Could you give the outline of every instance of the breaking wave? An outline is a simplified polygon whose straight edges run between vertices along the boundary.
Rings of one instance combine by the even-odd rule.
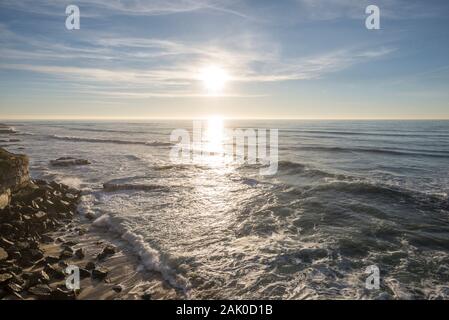
[[[68,136],[65,136],[51,135],[50,138],[60,140],[76,142],[81,142],[100,143],[123,144],[135,145],[154,146],[162,146],[160,147],[168,146],[172,146],[173,144],[169,142],[152,141],[150,142],[138,141],[124,140],[110,139],[88,138]]]
[[[182,290],[183,290],[185,294],[190,287],[189,281],[175,272],[169,265],[165,263],[160,252],[149,245],[141,235],[137,235],[126,228],[126,227],[119,219],[115,218],[108,214],[104,214],[93,222],[94,227],[104,228],[117,234],[136,252],[145,268],[149,271],[154,271],[160,273],[165,280],[172,286]]]

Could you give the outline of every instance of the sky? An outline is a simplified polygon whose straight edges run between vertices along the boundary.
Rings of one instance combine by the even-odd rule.
[[[230,118],[299,119],[449,119],[449,1],[381,0],[135,0],[54,1],[49,0],[0,0],[0,119],[50,119],[193,118],[219,115]],[[210,95],[200,73],[211,65],[227,73],[227,80],[219,94]],[[368,30],[365,26],[367,5],[377,5],[380,10],[380,30]],[[77,5],[80,10],[80,30],[70,30],[65,27],[67,5]]]

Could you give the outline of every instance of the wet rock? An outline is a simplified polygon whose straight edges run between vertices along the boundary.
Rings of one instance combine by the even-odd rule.
[[[36,296],[41,299],[48,299],[50,296],[52,292],[51,288],[48,285],[42,284],[29,288],[28,291],[29,293]]]
[[[93,270],[97,267],[96,266],[94,262],[88,262],[85,267],[85,269],[89,270]]]
[[[73,291],[65,290],[64,290],[60,288],[56,288],[56,289],[51,291],[50,296],[51,299],[56,300],[73,300],[76,298],[74,293]]]
[[[74,255],[72,250],[68,250],[68,248],[64,248],[62,252],[60,254],[59,258],[63,260],[65,259],[69,259],[73,257],[73,255]]]
[[[0,248],[0,261],[7,260],[8,258],[8,254],[6,250],[4,250],[1,246]]]
[[[48,264],[44,267],[44,272],[48,274],[51,277],[49,278],[60,280],[65,279],[65,275],[62,271],[55,268]]]
[[[35,262],[43,258],[44,256],[42,251],[38,249],[25,249],[20,251],[22,258],[21,260],[24,262],[26,261]]]
[[[44,271],[43,270],[32,273],[28,278],[29,285],[32,286],[39,284],[47,284],[50,282],[50,278],[48,274]]]
[[[7,207],[10,203],[11,199],[11,192],[9,188],[5,190],[1,190],[0,188],[0,210],[2,210]]]
[[[45,243],[50,243],[54,242],[54,240],[51,236],[44,234],[41,237],[41,241]]]
[[[18,251],[11,251],[9,254],[10,259],[16,260],[20,261],[22,258],[22,256],[20,252]]]
[[[123,291],[123,286],[119,285],[116,285],[112,287],[113,291],[116,291],[114,292],[119,293]]]
[[[142,298],[144,300],[151,300],[152,296],[151,292],[149,291],[147,291],[143,293]]]
[[[40,221],[42,221],[46,219],[47,217],[47,213],[42,211],[38,211],[38,212],[34,214],[34,219]]]
[[[115,247],[112,245],[107,245],[102,251],[101,253],[97,255],[97,259],[102,260],[109,256],[114,255],[116,252],[116,247]]]
[[[57,263],[60,260],[59,257],[51,255],[47,255],[49,256],[45,257],[45,262],[49,264]]]
[[[29,171],[28,167],[29,161],[28,157],[24,155],[13,154],[7,151],[0,147],[0,186],[5,189],[10,189],[12,193],[18,190],[30,182]]]
[[[95,214],[92,212],[87,212],[86,214],[85,212],[85,217],[90,220],[95,220],[96,218]]]
[[[85,256],[84,252],[82,248],[80,248],[76,250],[74,254],[78,259],[83,259]]]
[[[102,267],[92,270],[92,278],[94,279],[101,280],[105,279],[109,271],[105,268]]]
[[[62,157],[55,160],[51,160],[50,163],[53,166],[57,166],[64,167],[73,166],[88,165],[91,163],[87,160],[83,159],[78,159],[71,157]]]
[[[0,234],[2,234],[4,236],[14,235],[14,234],[17,230],[14,226],[9,223],[4,223],[0,225]]]
[[[13,278],[13,275],[9,273],[0,273],[0,285],[2,285],[6,283]]]
[[[91,272],[90,272],[87,270],[83,268],[79,268],[80,276],[80,278],[85,279],[83,278],[87,278],[91,276]]]
[[[5,237],[0,237],[0,247],[2,247],[6,249],[10,248],[10,247],[14,246],[14,243],[12,241],[8,241],[10,240],[3,238]]]
[[[14,282],[10,281],[9,281],[7,285],[5,286],[6,290],[10,292],[14,292],[18,293],[22,291],[24,289],[20,285]]]

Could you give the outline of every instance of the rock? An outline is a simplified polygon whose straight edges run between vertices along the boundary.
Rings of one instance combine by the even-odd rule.
[[[20,293],[23,289],[20,285],[14,282],[10,281],[6,286],[7,291],[12,292]]]
[[[11,259],[19,261],[22,259],[22,256],[20,252],[18,251],[11,251],[9,254],[10,259]]]
[[[1,246],[0,248],[0,261],[7,260],[8,258],[8,254]]]
[[[91,276],[91,274],[88,270],[81,268],[79,268],[80,276],[80,278],[85,279],[83,278],[87,278]]]
[[[4,223],[0,225],[0,234],[4,235],[2,236],[7,236],[14,235],[17,230],[12,224],[8,223]]]
[[[37,261],[43,258],[44,256],[42,251],[38,249],[23,249],[25,250],[21,250],[22,259],[21,259],[22,261],[27,260],[33,262]]]
[[[117,248],[111,245],[107,245],[102,251],[101,253],[97,255],[97,259],[102,260],[106,258],[108,256],[115,254]]]
[[[48,285],[42,284],[29,288],[28,291],[29,293],[36,296],[41,299],[48,299],[50,296],[52,292],[51,288]]]
[[[47,284],[50,282],[50,278],[48,274],[44,271],[43,270],[35,272],[30,276],[29,276],[28,280],[30,284],[30,286],[33,286],[39,284]]]
[[[58,258],[63,259],[68,259],[73,257],[73,251],[67,249],[69,248],[64,248],[64,250],[60,253],[60,257]]]
[[[50,163],[53,166],[62,166],[60,167],[74,166],[87,165],[91,164],[88,160],[82,159],[78,159],[71,157],[62,157],[55,160],[51,160]]]
[[[37,249],[31,249],[26,252],[29,253],[29,256],[32,261],[36,261],[44,258],[43,252],[41,250]]]
[[[44,233],[41,237],[41,241],[45,243],[50,243],[54,242],[54,239],[52,237],[45,234]]]
[[[116,285],[111,288],[117,293],[119,293],[123,291],[123,286],[119,285]]]
[[[6,283],[11,279],[14,278],[12,277],[14,276],[9,273],[0,273],[0,284],[2,285]]]
[[[85,269],[89,270],[93,270],[97,267],[96,266],[94,262],[88,262],[85,267]]]
[[[71,247],[69,246],[74,246],[78,244],[78,242],[72,241],[66,241],[62,244],[64,244],[64,246]]]
[[[60,288],[56,288],[55,290],[51,291],[50,298],[54,300],[73,300],[75,299],[75,295],[73,291],[64,290]]]
[[[6,248],[7,249],[15,245],[14,244],[14,243],[10,241],[9,240],[2,237],[0,237],[0,247]]]
[[[49,264],[57,263],[60,260],[59,257],[50,255],[46,257],[45,258],[45,262]]]
[[[90,220],[95,220],[96,218],[95,214],[92,212],[87,212],[86,214],[85,212],[85,217]]]
[[[142,299],[145,300],[151,300],[152,296],[151,292],[147,290],[147,291],[144,292],[142,296]]]
[[[44,271],[52,278],[59,280],[65,279],[65,274],[60,270],[56,269],[50,265],[48,264],[44,267]]]
[[[0,185],[5,189],[10,189],[12,193],[18,190],[27,184],[31,183],[29,175],[29,171],[28,167],[29,161],[28,157],[24,155],[19,155],[13,154],[7,151],[0,147]]]
[[[2,210],[7,207],[10,203],[11,199],[11,191],[9,188],[5,190],[0,190],[0,210]]]
[[[105,268],[100,267],[100,268],[92,270],[92,278],[96,279],[101,280],[105,279],[108,273],[108,270]]]
[[[34,218],[39,221],[45,220],[47,217],[47,213],[42,211],[38,211],[38,212],[34,214]]]
[[[80,248],[76,250],[74,254],[75,254],[75,256],[79,259],[83,259],[85,256],[84,252],[82,248]]]

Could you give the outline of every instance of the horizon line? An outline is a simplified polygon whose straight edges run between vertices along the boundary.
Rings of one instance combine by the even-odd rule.
[[[128,120],[137,121],[160,120],[205,120],[216,117],[222,118],[224,120],[262,120],[285,121],[292,120],[315,121],[326,121],[324,120],[333,121],[445,121],[449,120],[449,117],[439,118],[416,118],[412,117],[408,118],[395,117],[387,118],[368,118],[358,117],[336,118],[300,117],[296,116],[292,117],[230,117],[218,115],[208,115],[210,116],[187,117],[57,117],[48,116],[44,117],[10,117],[4,118],[0,116],[0,121],[77,121],[130,121]]]

